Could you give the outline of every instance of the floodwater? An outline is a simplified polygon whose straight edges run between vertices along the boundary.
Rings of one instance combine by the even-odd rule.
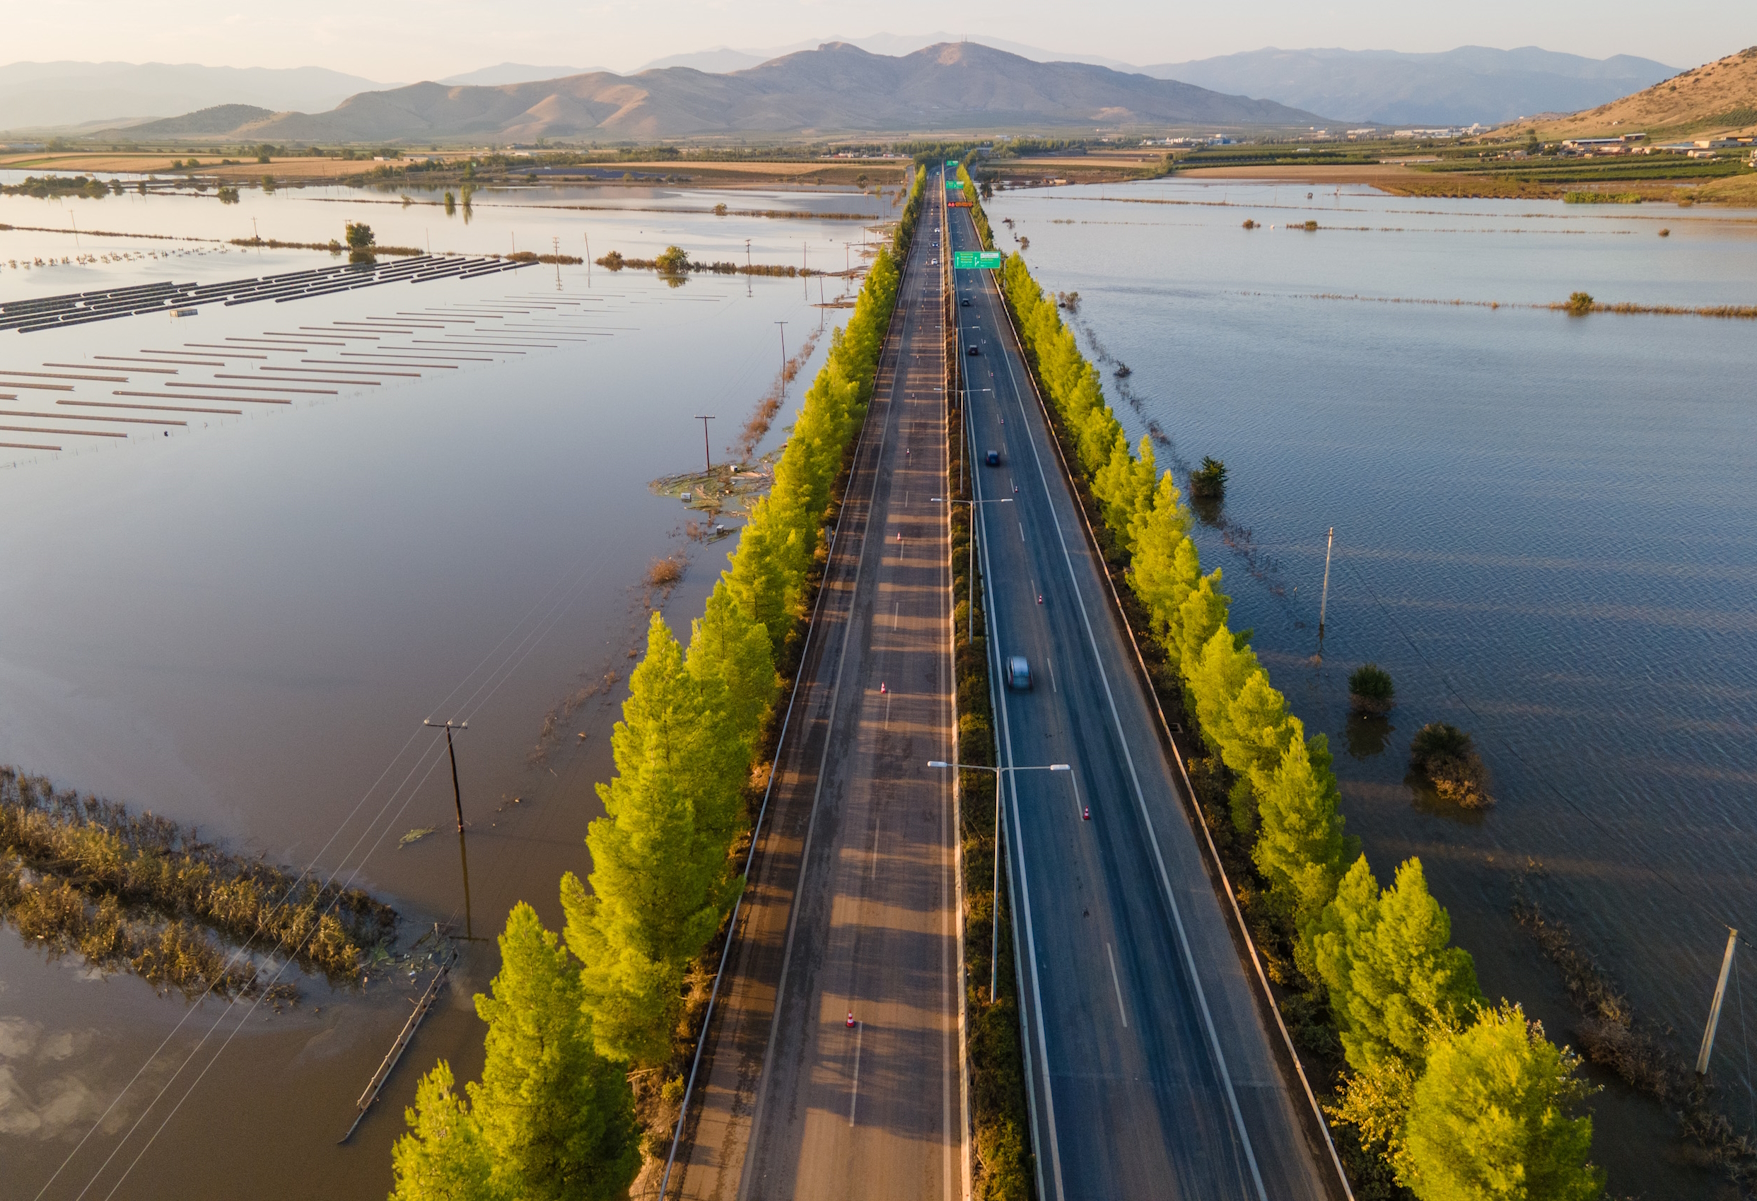
[[[1519,999],[1563,1042],[1577,1023],[1556,970],[1509,915],[1516,886],[1572,928],[1650,1026],[1669,1029],[1678,1056],[1695,1058],[1729,927],[1757,928],[1757,607],[1757,411],[1750,402],[1757,323],[1686,316],[1571,316],[1512,305],[1549,304],[1583,289],[1602,301],[1696,306],[1757,303],[1757,213],[1397,197],[1299,184],[1172,182],[1000,193],[989,208],[1005,249],[1028,237],[1032,269],[1047,290],[1079,292],[1078,330],[1130,435],[1161,428],[1160,464],[1186,469],[1211,454],[1230,469],[1225,505],[1194,531],[1207,567],[1223,567],[1235,628],[1245,628],[1295,712],[1332,740],[1348,820],[1385,883],[1401,859],[1418,854],[1490,996]],[[1616,1195],[1711,1196],[1718,1177],[1689,1163],[1660,1108],[1602,1076],[1594,1149]],[[1405,779],[1410,735],[1431,720],[1470,730],[1494,776],[1497,806],[1477,816],[1422,802]],[[1716,1041],[1712,1074],[1732,1117],[1751,1127],[1757,972],[1741,957]],[[1346,676],[1367,659],[1388,668],[1398,690],[1388,732],[1348,724]],[[1336,530],[1323,644],[1318,624],[1328,529]]]
[[[206,838],[365,886],[403,912],[406,940],[437,921],[490,938],[520,898],[559,925],[558,876],[591,870],[582,839],[611,768],[608,737],[645,624],[643,571],[658,555],[688,555],[691,568],[663,606],[684,636],[733,540],[700,544],[683,535],[689,512],[646,487],[656,477],[701,467],[703,413],[716,460],[806,335],[846,315],[826,307],[851,281],[696,275],[675,289],[649,272],[541,265],[465,281],[389,285],[289,303],[202,307],[194,318],[136,317],[32,334],[0,333],[0,370],[127,375],[127,382],[13,376],[70,390],[1,388],[0,412],[117,412],[186,425],[114,424],[125,438],[4,432],[0,441],[65,445],[63,450],[0,449],[0,605],[0,761],[198,826]],[[497,968],[492,942],[466,946],[457,977],[350,1146],[336,1145],[426,977],[380,967],[362,990],[335,991],[307,978],[297,1009],[186,1003],[125,974],[93,975],[74,956],[51,962],[8,930],[0,934],[0,1154],[7,1197],[128,1196],[382,1197],[390,1188],[389,1150],[419,1074],[443,1056],[466,1078],[480,1069],[481,1028],[468,1001]],[[0,300],[169,280],[213,282],[328,265],[329,255],[145,238],[261,237],[326,242],[349,220],[367,220],[382,242],[477,254],[526,249],[649,257],[673,241],[699,259],[735,257],[839,269],[857,258],[868,222],[712,215],[712,207],[891,213],[890,196],[549,187],[475,193],[471,219],[381,193],[332,188],[247,192],[234,207],[196,196],[113,196],[101,201],[0,198],[0,222],[66,232],[0,231]],[[456,743],[468,842],[468,907],[443,739],[421,722],[468,720]],[[774,447],[829,342],[821,340],[764,445]],[[378,384],[323,374],[379,363]],[[71,421],[7,416],[6,425],[65,428]],[[9,267],[53,256],[93,262]],[[175,368],[141,361],[182,350]],[[438,831],[399,849],[406,831]]]

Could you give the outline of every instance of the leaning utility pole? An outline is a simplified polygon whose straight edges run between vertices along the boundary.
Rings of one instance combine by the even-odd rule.
[[[1327,607],[1327,592],[1334,538],[1334,528],[1330,526],[1327,543],[1325,568],[1322,591],[1318,632],[1320,640],[1324,637],[1325,619]]]
[[[1696,1065],[1697,1075],[1706,1075],[1734,955],[1738,931],[1729,928],[1729,934],[1707,1024]]]
[[[457,830],[461,834],[464,830],[464,821],[461,811],[461,794],[454,747],[452,739],[452,731],[467,729],[467,722],[455,723],[449,720],[443,723],[435,723],[429,719],[422,722],[425,727],[444,728],[454,788],[454,804],[456,811]]]

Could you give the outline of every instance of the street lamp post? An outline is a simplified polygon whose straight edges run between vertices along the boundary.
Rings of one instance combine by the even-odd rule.
[[[995,814],[996,836],[994,879],[991,906],[993,913],[993,931],[991,935],[991,972],[990,1003],[994,1004],[998,977],[998,931],[1000,866],[1003,847],[1004,829],[1001,822],[1001,778],[1003,773],[1010,772],[1044,770],[1055,772],[1071,772],[1071,764],[1058,764],[999,767],[942,761],[929,761],[927,767],[935,769],[953,769],[986,771],[995,774]]]
[[[972,508],[971,545],[971,560],[967,565],[968,593],[968,638],[973,642],[975,567],[975,524]],[[1012,503],[1012,498],[986,499],[973,500],[954,498],[933,497],[929,499],[933,503],[961,504],[968,506],[990,503]]]

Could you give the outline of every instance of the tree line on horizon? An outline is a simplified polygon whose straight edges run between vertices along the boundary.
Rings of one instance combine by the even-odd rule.
[[[1347,1068],[1328,1114],[1357,1133],[1370,1179],[1356,1179],[1364,1195],[1391,1196],[1399,1185],[1423,1201],[1505,1198],[1526,1201],[1589,1201],[1603,1192],[1603,1173],[1589,1163],[1592,1118],[1577,1113],[1588,1092],[1572,1050],[1556,1047],[1516,1003],[1491,1004],[1480,990],[1469,952],[1451,945],[1449,915],[1430,894],[1419,857],[1400,863],[1389,887],[1382,887],[1355,839],[1346,834],[1326,735],[1308,735],[1250,646],[1250,631],[1231,630],[1220,569],[1203,574],[1187,508],[1172,472],[1159,470],[1150,438],[1134,449],[1102,393],[1100,377],[1018,253],[1004,261],[1001,282],[1028,357],[1107,532],[1128,564],[1127,583],[1147,616],[1148,634],[1180,681],[1186,714],[1194,718],[1230,811],[1222,817],[1248,851],[1261,896],[1245,898],[1253,914],[1291,953],[1295,985],[1326,1018]],[[986,246],[993,242],[979,204],[972,211]]]

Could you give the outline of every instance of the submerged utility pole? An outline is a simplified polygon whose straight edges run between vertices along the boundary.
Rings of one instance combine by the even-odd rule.
[[[424,726],[444,729],[454,788],[454,804],[456,811],[457,830],[461,835],[464,830],[464,821],[461,811],[461,794],[452,735],[454,729],[460,730],[467,729],[467,722],[455,723],[449,720],[443,723],[436,723],[428,719],[423,722]]]
[[[1320,621],[1318,630],[1320,641],[1324,636],[1327,605],[1327,594],[1334,538],[1334,528],[1330,527],[1327,540],[1326,557],[1320,608]]]
[[[711,471],[711,455],[708,430],[708,422],[716,418],[712,416],[696,415],[695,419],[702,420],[704,427],[704,454],[706,462],[706,470]]]
[[[1737,929],[1729,929],[1729,934],[1707,1024],[1695,1069],[1699,1076],[1706,1074],[1734,955],[1738,933]]]
[[[787,359],[785,351],[785,337],[784,328],[787,322],[779,320],[775,322],[780,328],[781,352],[781,397],[784,405],[786,398],[786,386],[787,382],[786,371]]]

